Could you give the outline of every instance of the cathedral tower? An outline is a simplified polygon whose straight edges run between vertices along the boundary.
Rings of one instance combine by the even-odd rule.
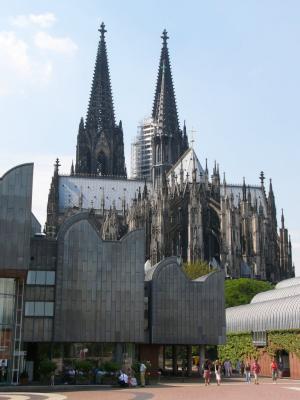
[[[184,133],[180,130],[179,126],[176,102],[173,83],[167,43],[168,37],[165,29],[161,37],[163,41],[160,59],[152,116],[154,122],[156,126],[156,131],[152,139],[153,169],[153,180],[154,186],[161,186],[164,175],[179,158],[188,147],[188,143],[186,135],[186,129],[184,129]]]
[[[99,30],[100,36],[89,103],[85,124],[82,117],[79,126],[77,141],[76,164],[75,170],[76,174],[89,174],[119,176],[126,176],[126,171],[124,154],[123,133],[121,120],[116,126],[108,63],[105,36],[106,32],[104,22]]]

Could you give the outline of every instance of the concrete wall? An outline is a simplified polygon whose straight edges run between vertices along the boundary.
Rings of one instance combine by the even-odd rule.
[[[144,232],[140,230],[132,231],[119,241],[102,241],[97,230],[88,214],[82,213],[68,219],[66,223],[62,226],[58,236],[58,257],[56,283],[56,296],[54,334],[54,341],[75,342],[142,342],[144,337]]]
[[[224,276],[222,271],[214,272],[196,281],[192,281],[188,279],[177,262],[177,257],[171,257],[160,262],[148,276],[151,287],[151,302],[150,311],[152,328],[150,334],[151,342],[158,344],[219,344],[224,343],[225,339],[224,283]]]
[[[3,276],[12,275],[18,275],[20,271],[28,269],[30,255],[31,217],[32,183],[33,173],[33,163],[20,165],[8,171],[0,180],[0,274]]]

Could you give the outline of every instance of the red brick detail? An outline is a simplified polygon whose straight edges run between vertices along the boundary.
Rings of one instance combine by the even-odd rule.
[[[150,361],[151,365],[151,369],[157,370],[159,367],[159,357],[161,346],[159,345],[150,345],[144,344],[139,346],[140,361]]]
[[[289,353],[290,374],[290,377],[293,379],[300,379],[300,358],[298,357],[293,353]]]

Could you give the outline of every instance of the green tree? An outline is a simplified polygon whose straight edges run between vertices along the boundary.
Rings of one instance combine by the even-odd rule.
[[[184,263],[183,266],[183,270],[188,277],[192,280],[193,280],[209,273],[213,270],[212,269],[206,261],[200,260],[193,263]]]
[[[264,281],[257,280],[248,278],[239,278],[241,279],[225,280],[225,307],[231,307],[245,304],[249,304],[253,297],[258,293],[273,289],[275,287],[271,283]]]

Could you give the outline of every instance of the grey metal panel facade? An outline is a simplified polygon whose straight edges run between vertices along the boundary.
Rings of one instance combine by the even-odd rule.
[[[31,225],[32,220],[31,211],[32,188],[33,168],[33,163],[17,166],[6,173],[0,180],[0,271],[15,270],[27,270],[29,265],[30,249]]]
[[[57,266],[54,341],[75,342],[142,342],[144,337],[144,231],[140,230],[132,231],[119,241],[102,241],[96,229],[89,220],[86,212],[71,218],[62,226],[58,236],[58,261]]]
[[[240,306],[229,308],[226,311],[227,333],[244,332],[258,332],[272,330],[300,329],[300,295],[289,297]]]
[[[284,288],[296,285],[300,285],[300,277],[296,277],[294,278],[286,279],[282,281],[278,282],[275,288],[278,289]]]
[[[222,271],[216,271],[200,279],[192,281],[188,279],[178,264],[176,257],[170,257],[157,264],[151,274],[147,275],[152,278],[149,282],[151,286],[151,331],[150,335],[152,343],[161,344],[221,344],[225,342],[225,322],[224,299],[224,275]]]
[[[23,337],[23,342],[51,342],[53,337],[53,318],[37,317],[24,317],[23,328],[24,332]]]
[[[260,302],[272,300],[285,298],[286,297],[291,297],[296,295],[300,295],[300,284],[296,285],[293,285],[285,287],[278,289],[277,288],[260,293],[256,294],[251,301],[251,305],[252,304]]]
[[[43,237],[36,237],[31,239],[30,258],[30,269],[35,270],[56,270],[57,248],[57,240]]]

